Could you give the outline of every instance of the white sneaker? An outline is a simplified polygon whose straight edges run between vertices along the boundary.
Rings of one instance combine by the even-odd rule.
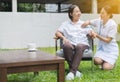
[[[79,78],[82,77],[82,73],[81,73],[78,71],[76,71],[76,75],[75,76]]]
[[[69,72],[66,77],[66,80],[73,80],[74,78],[74,74],[71,72]]]

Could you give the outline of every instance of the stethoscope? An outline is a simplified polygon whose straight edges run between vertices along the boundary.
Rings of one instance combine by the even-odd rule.
[[[100,25],[98,34],[101,35],[101,33],[102,29],[101,29],[103,26],[103,22],[104,21],[100,20]]]

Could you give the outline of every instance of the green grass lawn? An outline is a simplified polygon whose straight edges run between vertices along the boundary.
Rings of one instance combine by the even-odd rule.
[[[65,81],[68,82],[120,82],[120,55],[119,57],[116,64],[115,68],[112,70],[107,71],[99,69],[98,67],[94,65],[94,71],[91,70],[91,62],[89,61],[82,61],[79,67],[79,71],[81,71],[83,75],[81,79],[80,78],[76,78],[72,81]],[[32,72],[28,73],[13,74],[9,74],[8,77],[8,82],[57,82],[57,76],[56,78],[57,74],[56,71],[41,71],[38,76],[34,76],[34,74]],[[53,54],[54,56],[55,52],[55,49],[53,48],[39,48],[39,49]],[[65,68],[66,70],[65,74],[67,74],[68,70],[68,65],[65,61]],[[119,46],[120,48],[120,42],[118,42]]]

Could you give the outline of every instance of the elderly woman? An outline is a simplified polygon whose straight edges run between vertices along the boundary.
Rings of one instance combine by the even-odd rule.
[[[113,15],[112,14],[112,10],[110,6],[106,6],[102,8],[100,13],[100,17],[99,19],[89,20],[91,21],[86,21],[82,26],[84,27],[88,25],[92,25],[96,27],[97,27],[97,32],[92,31],[94,32],[92,32],[93,37],[95,37],[99,39],[98,46],[97,44],[97,49],[96,53],[94,57],[94,63],[97,65],[101,65],[102,69],[108,70],[113,69],[114,65],[115,65],[116,61],[118,58],[118,46],[115,39],[117,31],[117,25],[113,19],[112,20]]]
[[[63,48],[64,56],[68,63],[70,71],[67,75],[66,78],[68,80],[73,80],[75,76],[76,77],[81,77],[82,74],[78,71],[78,67],[82,58],[82,57],[84,50],[89,48],[89,46],[87,38],[87,36],[85,35],[89,34],[90,30],[93,30],[90,28],[82,28],[81,26],[84,22],[80,20],[81,12],[78,6],[77,5],[74,5],[70,6],[68,11],[68,15],[70,19],[71,20],[66,21],[63,23],[62,24],[58,29],[56,33],[56,36],[63,39],[64,45],[63,43]]]

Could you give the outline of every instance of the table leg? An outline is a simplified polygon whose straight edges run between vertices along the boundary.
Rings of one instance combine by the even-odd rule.
[[[65,73],[64,62],[60,63],[59,64],[58,73],[58,77],[57,82],[65,82]]]
[[[7,69],[5,68],[0,68],[0,82],[7,82]]]

